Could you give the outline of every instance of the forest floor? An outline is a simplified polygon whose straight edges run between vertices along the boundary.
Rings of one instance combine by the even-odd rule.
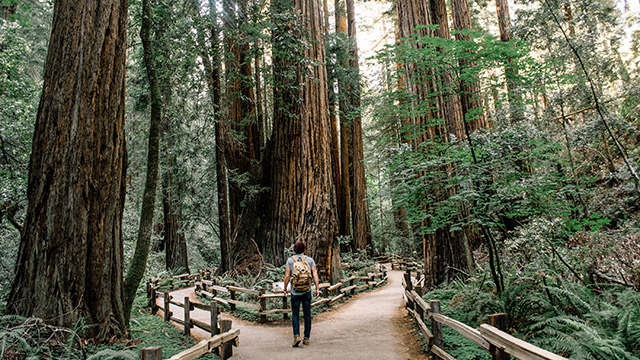
[[[239,347],[233,349],[233,359],[251,360],[256,359],[284,359],[298,357],[307,360],[327,360],[339,358],[370,360],[383,360],[428,359],[427,355],[423,353],[421,341],[415,333],[409,317],[404,309],[402,281],[402,271],[388,271],[389,279],[388,284],[371,292],[364,292],[313,317],[310,344],[295,348],[291,346],[293,339],[290,321],[275,321],[265,324],[259,324],[238,319],[227,313],[222,313],[221,318],[232,320],[234,329],[240,329]],[[195,300],[193,287],[172,292],[173,298],[180,303],[186,295]],[[191,313],[191,317],[209,323],[209,313],[196,309]],[[207,332],[194,328],[191,333],[195,338],[202,339],[210,337]],[[176,307],[172,309],[175,318],[182,318],[182,308]],[[301,315],[301,331],[303,331],[303,323]]]

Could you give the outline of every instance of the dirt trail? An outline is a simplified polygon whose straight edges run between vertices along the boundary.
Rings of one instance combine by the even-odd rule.
[[[295,356],[307,360],[327,360],[341,358],[369,360],[386,360],[429,359],[421,350],[421,344],[414,332],[409,319],[403,307],[402,271],[390,271],[388,284],[379,289],[359,295],[314,317],[312,323],[310,345],[291,348],[292,330],[289,322],[278,325],[261,325],[230,317],[228,313],[223,313],[221,317],[232,319],[234,328],[240,329],[240,346],[233,349],[233,359],[249,360],[260,359],[287,359]],[[181,303],[185,296],[194,297],[192,288],[172,292],[173,299]],[[191,312],[191,317],[209,323],[209,313],[197,309]],[[196,329],[191,332],[197,338],[208,338],[209,334]],[[183,318],[181,308],[173,307],[174,317]],[[303,322],[301,317],[301,333],[303,329]]]

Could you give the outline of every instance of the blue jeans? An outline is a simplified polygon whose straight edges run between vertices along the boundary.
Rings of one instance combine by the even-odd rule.
[[[300,304],[302,303],[303,308],[304,320],[304,339],[309,339],[311,330],[311,291],[301,295],[291,295],[292,319],[292,323],[294,336],[300,336],[299,322],[299,318]]]

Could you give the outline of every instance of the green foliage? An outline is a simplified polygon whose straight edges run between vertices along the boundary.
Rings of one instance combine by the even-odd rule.
[[[0,246],[3,250],[0,254],[0,314],[4,306],[4,301],[10,289],[19,242],[19,233],[9,221],[14,221],[20,226],[28,202],[26,194],[29,161],[33,131],[42,83],[42,75],[45,61],[53,4],[48,1],[19,2],[11,0],[7,4],[16,5],[16,13],[8,20],[0,19],[0,241]],[[13,209],[6,212],[7,207]]]
[[[163,350],[163,358],[168,358],[193,346],[195,341],[192,338],[184,336],[182,331],[169,322],[165,322],[162,318],[156,315],[151,315],[147,313],[141,313],[137,314],[133,314],[131,323],[133,331],[131,335],[133,339],[141,342],[137,345],[136,354],[142,348],[146,347],[161,346]],[[208,354],[197,359],[216,359],[217,357],[212,354]]]
[[[121,350],[121,351],[109,349],[105,349],[98,352],[88,357],[87,356],[87,360],[126,360],[128,359],[133,360],[138,359],[138,355],[136,352],[129,350]]]
[[[369,273],[373,273],[378,271],[378,263],[370,258],[367,254],[367,250],[361,250],[354,252],[347,252],[341,253],[342,264],[348,264],[348,270],[351,275],[356,276],[365,276]]]
[[[543,215],[549,217],[566,216],[568,222],[575,218],[578,197],[584,191],[562,170],[572,166],[559,154],[563,149],[552,135],[538,122],[524,120],[516,124],[508,123],[506,115],[496,110],[494,128],[471,133],[471,139],[456,139],[451,133],[433,137],[428,136],[411,146],[415,140],[444,125],[444,119],[431,118],[425,126],[405,121],[398,131],[383,144],[390,155],[386,163],[387,175],[396,186],[390,190],[394,207],[405,209],[409,223],[421,226],[421,233],[433,233],[441,229],[453,231],[477,225],[503,233],[514,229],[533,217]],[[438,83],[434,96],[424,98],[418,93],[401,88],[389,94],[389,101],[381,106],[375,116],[392,119],[385,111],[407,118],[424,118],[439,110],[436,95],[458,90],[451,84],[442,83],[438,74],[447,71],[459,82],[476,82],[481,80],[480,75],[503,66],[505,59],[512,59],[511,66],[519,72],[518,78],[511,80],[523,91],[539,92],[534,77],[548,69],[536,63],[525,45],[513,42],[501,43],[490,37],[477,37],[474,41],[464,42],[425,36],[416,36],[395,47],[387,49],[377,57],[381,60],[405,64],[405,70],[399,71],[396,76],[408,77],[420,75],[421,80]],[[592,220],[594,226],[606,225],[606,219],[594,219],[584,220],[584,224]],[[487,84],[496,90],[505,84],[501,81]],[[470,66],[460,67],[457,59],[465,59]],[[486,109],[476,109],[476,114],[486,113]],[[503,105],[501,100],[493,104],[497,108]],[[567,203],[567,198],[575,199]]]
[[[85,352],[79,337],[77,329],[71,329],[61,328],[45,324],[43,320],[35,318],[27,318],[15,315],[5,315],[0,318],[0,342],[3,346],[0,350],[0,357],[4,358],[4,356],[31,359],[55,359],[59,358],[72,359],[83,359]]]
[[[640,326],[639,308],[640,294],[617,286],[598,285],[591,287],[568,280],[566,274],[560,274],[544,265],[544,260],[539,259],[520,271],[510,268],[505,292],[495,294],[485,281],[486,274],[479,273],[468,282],[454,282],[446,288],[434,290],[424,296],[424,300],[441,299],[444,314],[474,327],[487,321],[487,315],[502,312],[507,313],[509,331],[528,342],[571,359],[638,359],[638,330]],[[444,330],[449,353],[459,359],[479,359],[481,354],[475,353],[458,333]]]

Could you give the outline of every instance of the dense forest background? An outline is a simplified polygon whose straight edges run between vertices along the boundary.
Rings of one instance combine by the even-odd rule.
[[[339,279],[341,272],[340,257],[391,253],[411,256],[423,263],[430,294],[449,301],[448,310],[470,324],[494,311],[508,312],[511,329],[554,351],[576,358],[638,358],[640,348],[640,222],[639,214],[640,112],[640,3],[627,0],[524,0],[339,1],[182,1],[130,0],[128,7],[125,116],[127,160],[122,222],[124,289],[126,322],[142,277],[214,267],[239,276],[281,266],[294,239],[307,240],[325,279]],[[27,237],[28,184],[36,118],[41,99],[55,2],[3,0],[0,33],[0,311],[10,309],[21,241]],[[460,344],[456,358],[472,358],[477,354]]]

